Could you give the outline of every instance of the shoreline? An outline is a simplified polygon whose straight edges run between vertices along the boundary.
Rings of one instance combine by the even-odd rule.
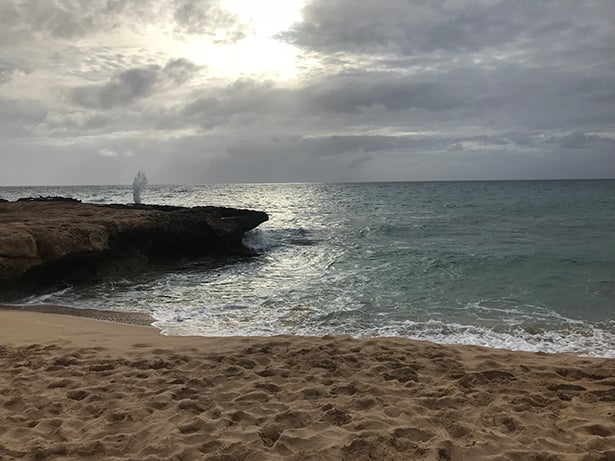
[[[97,309],[93,308],[78,308],[67,306],[52,304],[6,304],[0,304],[0,311],[10,311],[29,312],[47,314],[64,315],[83,318],[88,318],[103,321],[132,325],[151,326],[155,320],[150,314],[143,312],[127,312]]]
[[[28,312],[62,315],[93,319],[102,321],[132,325],[148,326],[164,336],[175,337],[231,338],[245,336],[234,334],[209,335],[191,334],[167,334],[164,329],[154,324],[158,321],[150,313],[139,311],[123,311],[85,307],[74,307],[66,305],[45,303],[35,304],[0,303],[0,310]],[[478,347],[490,350],[500,351],[562,355],[568,355],[579,358],[615,359],[615,355],[612,355],[611,349],[607,349],[611,355],[600,355],[584,353],[577,353],[568,351],[536,350],[518,348],[514,349],[505,346],[481,345],[463,342],[440,342],[435,340],[402,336],[354,336],[350,334],[335,334],[331,336],[351,337],[355,339],[362,340],[384,338],[397,338],[446,346],[459,347]],[[292,333],[281,333],[279,334],[266,336],[247,334],[246,337],[253,337],[298,336]],[[310,334],[302,336],[318,338],[323,335]]]
[[[154,327],[104,321],[90,318],[9,308],[0,308],[0,389],[0,459],[54,459],[58,457],[98,459],[198,459],[311,460],[414,459],[437,460],[521,460],[525,459],[606,461],[615,458],[615,359],[591,358],[560,354],[517,352],[473,346],[450,346],[399,338],[354,339],[343,336],[206,337],[164,336]]]

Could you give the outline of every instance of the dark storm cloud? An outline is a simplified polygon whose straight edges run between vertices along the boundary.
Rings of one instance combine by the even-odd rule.
[[[454,124],[458,127],[466,125],[483,126],[490,130],[517,130],[516,139],[523,140],[528,130],[568,130],[573,131],[609,128],[615,118],[615,74],[589,74],[585,71],[571,70],[564,75],[551,69],[507,65],[498,68],[466,67],[463,63],[458,67],[451,65],[418,75],[410,75],[400,72],[373,72],[365,70],[331,74],[306,81],[299,87],[254,80],[242,80],[223,87],[204,90],[183,107],[179,116],[189,121],[208,126],[226,123],[234,117],[276,118],[302,125],[308,118],[320,116],[326,124],[331,117],[346,117],[346,123],[351,122],[351,117],[373,117],[372,123],[384,126],[388,124],[435,129]]]
[[[251,116],[259,114],[265,117],[271,115],[291,115],[298,107],[298,95],[294,90],[281,85],[277,85],[270,81],[261,81],[253,79],[241,79],[222,87],[210,88],[200,92],[197,98],[182,108],[182,115],[190,119],[200,121],[209,124],[209,120],[217,120],[222,123],[228,121],[229,118],[242,115]]]
[[[333,112],[353,112],[366,108],[377,106],[381,106],[393,112],[411,108],[416,108],[437,111],[455,107],[461,104],[463,95],[456,92],[446,85],[434,80],[423,78],[412,78],[394,73],[383,73],[360,72],[349,75],[334,75],[305,89],[305,96],[323,110]]]
[[[418,80],[411,80],[394,73],[380,73],[360,72],[350,75],[331,75],[324,78],[307,81],[300,87],[289,86],[255,80],[243,79],[221,88],[210,89],[185,106],[181,115],[193,120],[200,120],[208,126],[214,121],[225,124],[231,117],[243,116],[272,117],[300,123],[303,118],[312,116],[359,113],[367,109],[380,107],[393,113],[415,108],[436,111],[454,108],[462,104],[464,96],[462,92],[455,93],[451,88],[437,82]]]
[[[140,68],[128,69],[116,75],[109,81],[103,84],[78,87],[71,90],[70,95],[71,102],[84,107],[106,109],[118,106],[128,105],[137,100],[151,95],[166,84],[180,85],[190,78],[199,67],[184,59],[169,61],[164,67],[156,65]]]
[[[451,119],[459,127],[470,125],[489,131],[509,129],[523,131],[533,129],[579,131],[602,129],[612,130],[615,117],[615,61],[612,46],[615,41],[615,2],[604,0],[582,2],[537,0],[427,1],[386,0],[380,2],[366,0],[314,0],[305,5],[303,20],[281,36],[284,40],[302,47],[320,59],[329,70],[319,85],[312,88],[316,101],[321,101],[321,107],[352,114],[378,105],[402,117],[401,112],[416,108],[428,114],[424,118],[445,127]]]
[[[76,88],[71,91],[71,99],[73,103],[86,107],[107,109],[116,106],[129,104],[136,99],[148,96],[152,94],[154,86],[157,80],[159,68],[156,66],[145,68],[131,69],[120,73],[107,83],[100,85],[85,86]]]
[[[610,0],[599,0],[588,2],[579,2],[575,0],[549,0],[451,1],[361,0],[315,0],[308,3],[303,12],[303,21],[281,36],[285,39],[302,47],[327,53],[342,52],[376,53],[393,53],[408,55],[438,51],[456,52],[465,51],[479,51],[489,47],[499,47],[516,42],[532,42],[551,45],[553,41],[572,36],[582,37],[586,34],[612,36],[613,4]]]

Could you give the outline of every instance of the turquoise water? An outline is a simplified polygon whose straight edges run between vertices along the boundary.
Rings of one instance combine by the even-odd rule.
[[[153,313],[158,327],[168,334],[232,335],[309,334],[350,334],[356,336],[398,335],[444,343],[478,344],[494,347],[615,357],[615,180],[594,181],[545,181],[324,184],[273,184],[178,186],[150,186],[143,194],[143,202],[186,206],[219,205],[267,210],[271,220],[246,236],[246,244],[261,251],[258,257],[227,260],[199,260],[159,268],[137,276],[69,289],[19,301],[52,303],[119,310],[143,310]],[[0,188],[0,197],[12,199],[27,195],[66,195],[97,203],[132,201],[131,187],[99,186],[43,188]]]

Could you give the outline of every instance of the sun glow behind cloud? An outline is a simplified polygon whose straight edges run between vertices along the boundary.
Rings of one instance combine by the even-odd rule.
[[[252,0],[224,0],[221,5],[237,17],[240,22],[246,25],[244,38],[234,43],[226,43],[214,37],[206,36],[187,37],[177,45],[177,54],[199,65],[206,66],[211,77],[224,78],[235,78],[243,76],[256,75],[274,79],[288,79],[298,75],[297,56],[298,52],[296,48],[275,38],[276,34],[287,29],[294,23],[300,20],[303,0],[263,0],[256,2]]]

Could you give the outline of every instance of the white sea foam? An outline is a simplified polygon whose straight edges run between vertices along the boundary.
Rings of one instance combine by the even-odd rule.
[[[444,344],[471,345],[505,349],[516,351],[555,353],[566,353],[584,356],[615,357],[615,321],[609,322],[601,326],[575,323],[563,328],[551,330],[516,326],[506,330],[432,320],[425,322],[417,322],[407,321],[377,328],[329,321],[324,324],[303,325],[285,324],[279,317],[262,315],[262,310],[255,306],[227,304],[223,305],[204,307],[188,312],[169,312],[162,309],[153,313],[157,320],[155,324],[165,334],[175,335],[250,336],[289,334],[313,336],[336,335],[350,335],[357,338],[380,337],[401,337]]]
[[[257,251],[261,251],[265,250],[274,246],[276,241],[271,239],[268,233],[263,231],[259,229],[254,229],[246,233],[245,233],[242,241],[243,245],[252,250]]]
[[[519,351],[557,353],[568,353],[578,355],[604,357],[615,357],[615,324],[607,325],[603,328],[591,325],[567,329],[547,330],[536,330],[518,327],[506,332],[471,325],[447,324],[440,321],[432,321],[424,323],[407,322],[402,326],[395,328],[388,327],[380,329],[375,332],[377,336],[401,336],[444,344],[473,345]]]

